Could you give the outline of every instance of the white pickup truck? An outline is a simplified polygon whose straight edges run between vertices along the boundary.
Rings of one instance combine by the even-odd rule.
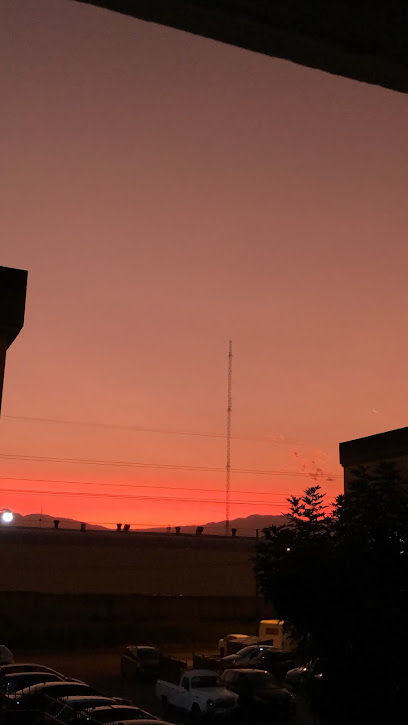
[[[190,713],[195,717],[211,713],[224,714],[235,709],[238,704],[238,695],[228,690],[223,686],[219,684],[219,677],[216,672],[209,670],[196,670],[184,671],[181,675],[180,684],[176,685],[163,680],[158,680],[156,684],[156,696],[161,702],[164,708],[171,706]]]

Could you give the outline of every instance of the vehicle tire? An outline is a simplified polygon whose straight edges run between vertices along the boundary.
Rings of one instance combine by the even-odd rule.
[[[122,679],[126,679],[126,672],[125,668],[123,664],[121,664],[120,669],[120,675]]]
[[[194,719],[197,720],[200,718],[201,714],[201,710],[199,705],[197,704],[199,703],[193,703],[191,711],[191,714]]]
[[[162,696],[161,701],[162,707],[164,712],[168,712],[170,708],[168,700],[166,696]]]
[[[223,647],[221,647],[219,651],[221,659],[222,658],[225,656],[225,648]]]

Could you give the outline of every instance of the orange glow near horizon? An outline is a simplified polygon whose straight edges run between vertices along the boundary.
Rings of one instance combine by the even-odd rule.
[[[407,399],[404,390],[408,360],[406,309],[408,145],[408,97],[78,3],[23,0],[0,7],[2,113],[0,119],[2,149],[0,264],[29,270],[25,328],[8,351],[0,428],[1,508],[102,523],[129,523],[135,526],[203,524],[224,519],[228,341],[233,340],[231,519],[256,514],[278,515],[287,508],[286,498],[319,481],[330,501],[344,489],[338,458],[338,442],[406,426]]]
[[[225,473],[221,465],[216,465],[216,456],[223,453],[225,442],[222,438],[215,438],[212,447],[204,437],[204,447],[202,463],[186,464],[184,471],[173,452],[173,462],[149,463],[111,455],[106,459],[117,463],[110,465],[90,455],[86,464],[82,454],[75,460],[69,456],[57,460],[53,457],[40,454],[13,457],[11,453],[2,452],[2,473],[1,480],[2,500],[20,514],[41,513],[114,527],[118,521],[131,524],[132,528],[161,526],[196,525],[225,520]],[[276,516],[288,510],[287,497],[319,481],[325,491],[329,485],[328,502],[341,490],[341,474],[326,473],[316,460],[308,460],[296,450],[291,455],[294,464],[277,472],[245,465],[242,469],[232,468],[231,519],[242,518],[255,514]],[[9,432],[11,440],[19,430],[20,439],[23,430],[33,443],[34,431],[40,440],[49,440],[44,434],[44,428],[52,429],[59,425],[60,444],[68,442],[67,430],[81,428],[85,447],[90,447],[92,438],[89,434],[89,426],[54,424],[38,421],[19,421],[5,416],[2,423],[3,441]],[[160,434],[161,440],[160,448],[162,452],[170,434]],[[99,440],[93,440],[94,450],[103,450]],[[265,445],[259,440],[246,442],[248,446]],[[241,525],[241,530],[256,528],[249,523]],[[122,432],[116,436],[122,448],[124,441]],[[174,437],[170,435],[172,449],[175,447]],[[316,458],[323,456],[322,452],[314,451]],[[211,470],[196,470],[200,465]],[[215,444],[215,450],[210,458],[210,450]],[[240,447],[244,445],[244,441],[239,440]],[[166,466],[175,466],[168,471]]]

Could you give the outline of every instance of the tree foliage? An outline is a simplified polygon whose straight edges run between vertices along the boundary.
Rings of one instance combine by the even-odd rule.
[[[299,642],[299,652],[306,658],[317,656],[328,658],[336,672],[335,683],[343,681],[343,694],[336,712],[339,722],[351,722],[355,714],[356,722],[363,722],[375,692],[375,710],[370,717],[377,717],[382,707],[387,716],[402,694],[401,672],[406,674],[405,647],[408,643],[407,611],[408,511],[407,489],[393,464],[381,463],[372,470],[361,468],[356,471],[347,494],[338,497],[329,514],[324,495],[318,485],[307,489],[303,496],[289,498],[288,523],[280,528],[274,527],[264,530],[265,536],[258,544],[254,565],[257,582],[266,600],[273,603],[277,615],[287,623]],[[344,694],[344,682],[349,686]]]

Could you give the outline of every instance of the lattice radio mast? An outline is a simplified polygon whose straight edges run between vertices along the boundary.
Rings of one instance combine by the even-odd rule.
[[[230,525],[230,479],[231,459],[230,455],[231,433],[231,423],[232,401],[231,391],[232,385],[232,341],[229,339],[228,370],[228,392],[227,415],[226,456],[226,521],[225,523],[226,535],[229,535]]]

